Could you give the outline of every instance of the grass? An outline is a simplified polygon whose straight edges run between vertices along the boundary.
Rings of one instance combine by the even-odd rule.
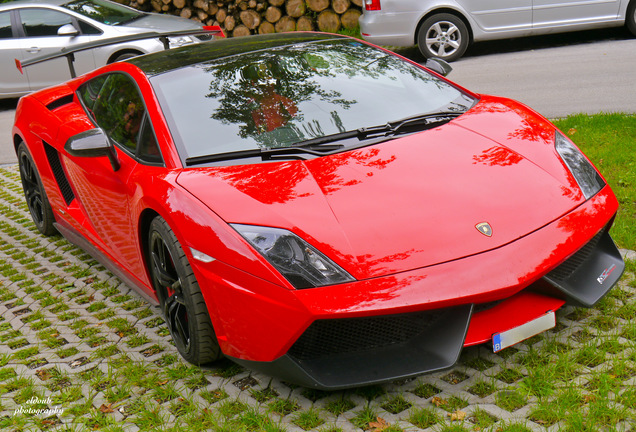
[[[523,432],[543,427],[561,431],[621,430],[617,425],[636,427],[636,391],[633,387],[636,369],[636,263],[628,261],[626,280],[594,309],[570,308],[558,313],[559,330],[543,334],[494,355],[487,347],[467,348],[454,369],[394,384],[370,386],[335,393],[299,388],[261,374],[254,374],[229,361],[205,369],[184,363],[174,349],[158,311],[132,293],[100,265],[61,238],[42,238],[33,230],[21,194],[17,169],[0,167],[0,309],[0,430],[124,430],[134,424],[141,430],[218,431],[284,431],[294,429],[333,432],[352,429],[390,432],[417,428],[440,432]],[[612,232],[620,247],[636,249],[636,186],[633,143],[635,116],[602,115],[590,117],[577,116],[557,121],[558,126],[591,157],[615,191],[622,206]],[[46,418],[13,413],[32,396],[49,397],[64,413]],[[526,420],[508,421],[488,409],[494,405]],[[178,427],[170,422],[179,417]]]
[[[636,153],[633,146],[636,141],[636,115],[610,114],[602,114],[591,116],[580,114],[558,120],[554,123],[574,142],[578,145],[581,149],[598,168],[614,191],[620,204],[619,212],[611,232],[618,246],[636,251]]]

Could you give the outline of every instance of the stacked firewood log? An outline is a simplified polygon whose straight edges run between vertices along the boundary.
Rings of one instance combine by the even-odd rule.
[[[244,35],[296,31],[309,31],[316,30],[328,32],[334,32],[343,28],[350,29],[357,27],[363,0],[117,0],[121,3],[127,4],[140,10],[171,14],[195,20],[208,25],[220,25],[228,36],[246,36]]]

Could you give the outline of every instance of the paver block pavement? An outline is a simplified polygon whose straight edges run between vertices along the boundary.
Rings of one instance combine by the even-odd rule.
[[[0,431],[40,430],[233,430],[416,431],[442,431],[451,426],[458,431],[537,431],[572,430],[567,416],[580,416],[593,409],[602,391],[599,379],[620,380],[619,391],[607,396],[611,409],[623,410],[609,430],[633,430],[636,404],[628,392],[636,377],[635,353],[636,324],[630,311],[636,311],[634,274],[627,274],[614,292],[599,308],[586,310],[568,307],[557,312],[557,328],[496,354],[485,346],[466,348],[456,366],[449,370],[398,382],[337,392],[325,392],[298,387],[260,373],[252,372],[228,361],[202,368],[185,363],[174,348],[161,314],[84,252],[59,236],[47,238],[40,235],[32,224],[22,194],[17,166],[0,168],[0,368]],[[545,414],[545,405],[566,396],[569,388],[576,390],[580,403],[558,418]],[[583,358],[581,352],[592,344],[607,344],[603,358]],[[542,372],[551,374],[544,390],[537,384]],[[608,310],[619,311],[620,318],[606,319]],[[50,411],[38,414],[24,412],[27,408]]]

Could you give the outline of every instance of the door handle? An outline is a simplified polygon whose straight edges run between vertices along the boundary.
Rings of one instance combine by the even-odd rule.
[[[26,49],[27,52],[32,53],[37,53],[41,51],[42,50],[38,47],[33,47]]]

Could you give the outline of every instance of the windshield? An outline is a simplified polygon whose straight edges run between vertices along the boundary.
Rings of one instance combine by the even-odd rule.
[[[193,157],[246,150],[287,147],[323,136],[380,124],[421,113],[441,111],[464,112],[474,104],[475,100],[454,87],[406,61],[359,42],[350,39],[301,44],[243,54],[171,71],[151,78],[169,124],[182,160]]]
[[[63,5],[65,8],[107,25],[121,25],[143,16],[143,13],[138,12],[133,9],[114,3],[100,0],[77,0]]]

